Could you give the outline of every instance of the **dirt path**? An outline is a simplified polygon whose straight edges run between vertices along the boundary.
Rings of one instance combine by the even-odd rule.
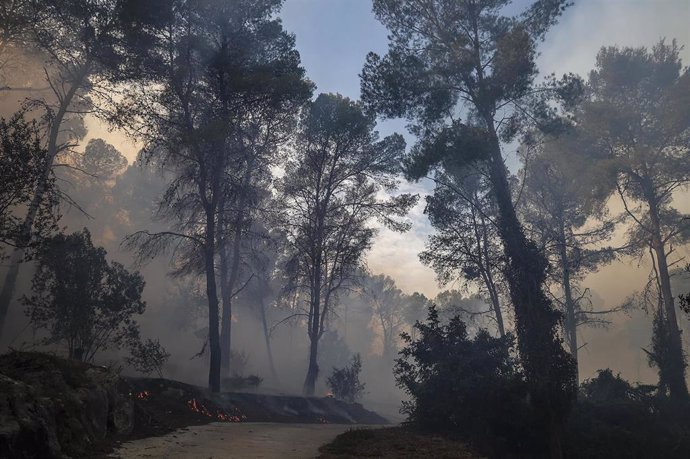
[[[320,446],[329,442],[338,435],[352,428],[365,428],[369,426],[361,426],[325,424],[235,423],[214,423],[206,425],[193,426],[159,437],[154,437],[125,443],[110,457],[123,459],[136,458],[244,459],[254,458],[275,459],[303,459],[316,457]]]

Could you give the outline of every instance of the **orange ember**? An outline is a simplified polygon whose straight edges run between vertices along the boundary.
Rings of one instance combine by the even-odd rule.
[[[226,413],[222,411],[219,411],[214,414],[209,411],[203,403],[199,402],[195,399],[187,400],[187,405],[191,410],[199,413],[211,418],[214,418],[221,422],[241,422],[246,419],[246,416],[239,413],[239,410],[235,409],[238,413],[233,415]]]

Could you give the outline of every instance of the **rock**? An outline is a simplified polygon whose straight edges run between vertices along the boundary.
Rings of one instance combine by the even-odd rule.
[[[0,357],[0,458],[56,458],[86,455],[109,435],[130,433],[133,423],[133,403],[128,394],[126,383],[108,369],[66,360],[53,356],[35,353],[11,352]]]
[[[49,459],[62,457],[62,450],[56,434],[56,427],[53,403],[47,398],[38,398],[30,386],[0,374],[0,457],[7,458],[32,457]]]

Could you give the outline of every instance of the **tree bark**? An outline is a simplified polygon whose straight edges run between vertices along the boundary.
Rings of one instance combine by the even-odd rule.
[[[217,292],[215,269],[214,259],[215,255],[215,217],[213,211],[207,211],[207,215],[205,245],[205,263],[206,285],[209,313],[209,346],[210,350],[209,389],[212,393],[216,393],[220,392],[221,359],[221,351],[219,333],[219,304]]]
[[[310,302],[310,312],[308,320],[308,334],[310,341],[309,358],[308,369],[303,388],[304,395],[309,396],[313,396],[315,392],[315,386],[319,371],[317,358],[318,350],[318,344],[321,334],[321,281],[322,273],[320,243],[319,249],[314,266],[314,272],[312,276]]]
[[[221,372],[227,377],[230,376],[231,345],[232,307],[231,298],[232,294],[228,279],[229,275],[227,248],[221,245],[219,252],[220,264],[220,284],[222,307],[220,323],[221,368]]]
[[[575,394],[573,362],[563,350],[555,333],[560,317],[543,291],[546,263],[534,244],[529,242],[515,213],[504,163],[492,113],[485,113],[484,118],[491,143],[490,147],[489,172],[499,211],[498,226],[508,264],[506,276],[515,313],[518,346],[522,359],[533,405],[537,408],[548,434],[548,446],[550,457],[554,459],[562,458],[561,438],[566,417]]]
[[[686,363],[682,345],[681,332],[678,325],[667,260],[667,255],[658,231],[653,237],[652,247],[656,255],[657,268],[664,308],[664,318],[666,323],[668,340],[666,344],[670,359],[669,365],[665,370],[665,377],[669,390],[671,398],[682,400],[687,400],[689,396],[685,375]]]
[[[562,286],[565,298],[565,313],[564,328],[568,338],[568,344],[570,353],[575,361],[575,381],[579,383],[578,353],[577,330],[576,307],[572,292],[572,287],[570,277],[569,259],[568,258],[563,229],[561,224],[561,239],[559,242],[559,255],[563,271],[562,280]]]
[[[315,392],[315,387],[319,371],[317,360],[318,352],[318,336],[310,337],[310,343],[309,362],[307,374],[305,379],[303,392],[305,396],[314,396]]]
[[[264,298],[260,293],[259,301],[260,313],[261,318],[264,337],[266,347],[267,355],[269,366],[273,379],[277,382],[278,378],[274,363],[269,331],[266,314]]]
[[[231,376],[231,340],[233,292],[239,276],[239,267],[241,256],[242,225],[245,219],[245,213],[247,205],[247,188],[249,187],[253,171],[254,157],[252,156],[247,162],[247,167],[243,175],[237,212],[237,216],[234,222],[231,265],[228,266],[227,254],[224,240],[220,248],[221,274],[221,291],[223,306],[221,324],[221,337],[220,335],[222,353],[221,367],[227,376]],[[225,239],[224,231],[227,228],[223,227],[221,237]]]
[[[505,337],[505,328],[502,313],[499,295],[493,277],[491,270],[491,262],[488,250],[489,239],[487,232],[487,223],[482,215],[481,220],[481,231],[482,244],[480,257],[483,255],[485,270],[484,277],[484,281],[487,288],[497,324],[500,337]]]
[[[230,266],[228,266],[227,247],[222,247],[220,251],[221,284],[222,308],[221,328],[220,343],[222,351],[221,356],[221,368],[226,376],[231,376],[231,340],[232,318],[232,309],[233,291],[237,282],[239,272],[240,248],[239,231],[236,231],[232,249],[233,253],[230,262]]]

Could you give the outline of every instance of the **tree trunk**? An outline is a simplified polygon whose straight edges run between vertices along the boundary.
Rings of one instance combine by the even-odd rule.
[[[484,259],[483,263],[485,267],[484,280],[486,286],[489,293],[491,303],[493,308],[499,334],[501,337],[505,337],[505,329],[498,292],[492,275],[491,262],[488,251],[489,237],[488,238],[487,223],[482,215],[481,218],[481,233],[482,245],[480,248],[480,258]],[[477,234],[478,238],[481,235]]]
[[[303,391],[305,396],[314,396],[315,392],[315,387],[319,371],[317,360],[318,350],[318,335],[316,336],[310,336],[310,341],[309,364],[307,374],[305,379]]]
[[[232,316],[232,289],[229,279],[229,272],[227,252],[227,247],[221,246],[219,251],[220,261],[220,284],[222,307],[220,325],[221,366],[221,373],[227,377],[231,376],[231,338]]]
[[[90,61],[87,61],[81,69],[72,85],[61,100],[58,110],[52,122],[48,136],[47,155],[45,168],[37,186],[22,226],[23,239],[22,244],[14,249],[11,256],[9,269],[0,292],[0,338],[3,331],[9,309],[15,290],[21,263],[24,257],[25,250],[23,246],[29,242],[35,219],[45,194],[55,158],[59,152],[58,139],[62,122],[75,95],[90,72]]]
[[[565,245],[565,241],[563,238],[559,243],[560,258],[563,271],[562,282],[562,286],[565,298],[565,314],[564,327],[567,338],[570,353],[575,361],[575,381],[579,383],[579,373],[577,331],[576,306],[573,297],[570,276],[569,262]]]
[[[562,458],[561,439],[565,419],[576,393],[573,361],[562,348],[555,331],[560,317],[543,291],[546,263],[534,244],[528,241],[515,212],[500,147],[493,120],[493,113],[484,115],[491,142],[489,165],[491,180],[499,211],[498,226],[508,264],[506,276],[514,309],[519,349],[529,387],[532,402],[537,410],[548,433],[548,446],[550,457],[555,459]]]
[[[237,217],[234,222],[232,256],[230,267],[228,264],[226,248],[224,242],[220,248],[221,260],[221,291],[223,306],[221,324],[221,341],[222,357],[221,366],[223,371],[227,376],[231,376],[231,344],[232,310],[233,293],[239,276],[239,267],[241,256],[240,252],[242,232],[242,225],[245,220],[244,214],[247,206],[247,194],[245,189],[249,187],[254,163],[254,156],[248,162],[243,178],[237,212]],[[225,239],[224,234],[220,236]],[[223,226],[222,231],[226,230]]]
[[[313,396],[315,391],[315,386],[319,371],[317,358],[318,350],[318,341],[321,335],[321,329],[320,325],[321,321],[321,258],[319,254],[316,258],[311,284],[310,312],[308,320],[308,335],[310,340],[309,361],[308,369],[303,388],[304,395],[309,396]]]
[[[654,237],[653,248],[656,255],[657,266],[664,308],[664,317],[666,322],[668,342],[666,343],[669,360],[665,378],[668,385],[671,398],[682,400],[687,400],[689,396],[685,375],[686,364],[682,346],[681,332],[678,326],[673,295],[672,292],[665,248],[660,238]]]
[[[205,243],[205,266],[206,284],[209,312],[209,337],[210,359],[209,378],[208,382],[210,392],[215,393],[220,392],[221,358],[221,351],[219,335],[219,304],[217,292],[214,260],[215,250],[214,244],[215,238],[215,218],[213,212],[207,212],[207,223]]]
[[[221,329],[222,369],[227,376],[231,376],[231,339],[232,317],[232,303],[234,290],[239,274],[240,250],[240,230],[235,231],[235,238],[233,242],[233,254],[230,267],[228,264],[226,248],[220,249],[221,257],[221,292],[223,304]]]
[[[649,213],[651,228],[651,245],[656,257],[657,270],[665,314],[666,338],[666,350],[668,357],[666,368],[659,368],[660,372],[665,373],[663,378],[668,385],[671,398],[682,400],[687,400],[689,396],[685,373],[686,363],[682,345],[681,332],[678,325],[667,260],[667,254],[662,236],[661,223],[656,195],[647,187],[645,194],[649,208]]]
[[[264,298],[260,293],[259,301],[260,313],[262,324],[263,331],[267,354],[269,366],[273,378],[277,383],[278,378],[274,363],[273,357],[270,337],[266,314]]]

